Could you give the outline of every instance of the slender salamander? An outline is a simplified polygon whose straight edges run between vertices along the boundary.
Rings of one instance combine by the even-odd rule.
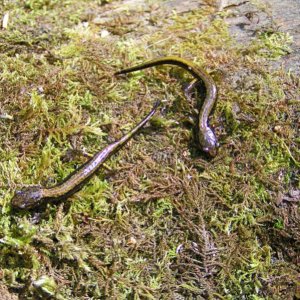
[[[99,168],[111,155],[115,153],[131,139],[152,117],[160,104],[159,100],[154,106],[150,113],[135,127],[120,139],[108,145],[102,150],[98,152],[89,160],[78,168],[60,183],[52,187],[47,188],[40,186],[34,186],[24,187],[20,190],[16,191],[11,203],[13,207],[21,209],[31,209],[45,203],[53,201],[64,200],[75,193],[82,188],[85,183],[92,177]]]
[[[215,103],[217,98],[217,89],[215,84],[213,80],[209,74],[208,74],[201,68],[192,62],[185,59],[174,56],[168,56],[159,58],[143,63],[139,65],[124,69],[117,72],[114,74],[117,75],[124,74],[143,69],[147,68],[166,64],[180,66],[186,70],[195,77],[196,80],[191,83],[186,91],[186,96],[189,91],[194,88],[196,84],[199,80],[203,81],[206,89],[206,96],[200,111],[199,114],[199,124],[198,122],[199,130],[199,141],[201,149],[205,152],[212,156],[216,155],[218,144],[217,139],[213,131],[208,124],[208,118]]]

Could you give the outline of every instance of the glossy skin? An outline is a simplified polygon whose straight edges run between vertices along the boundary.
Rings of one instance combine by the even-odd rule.
[[[135,127],[129,132],[117,141],[109,145],[102,150],[98,152],[90,159],[68,176],[65,180],[53,187],[47,188],[39,186],[33,186],[25,187],[20,190],[16,191],[11,203],[13,207],[20,209],[32,209],[46,202],[53,201],[62,200],[67,198],[79,190],[95,173],[99,168],[111,155],[115,153],[131,139],[152,117],[156,111],[160,103],[161,102],[157,102],[149,114]]]
[[[124,74],[147,68],[166,64],[179,66],[183,68],[193,75],[195,79],[188,87],[185,91],[186,95],[188,96],[192,90],[199,81],[203,81],[206,88],[206,96],[202,106],[199,113],[199,124],[198,122],[199,130],[199,138],[200,148],[211,156],[215,156],[217,151],[218,144],[217,139],[213,131],[208,124],[208,118],[216,101],[217,97],[217,89],[215,84],[212,78],[202,69],[194,63],[179,57],[173,56],[164,57],[152,60],[139,65],[121,70],[115,73],[115,75]]]

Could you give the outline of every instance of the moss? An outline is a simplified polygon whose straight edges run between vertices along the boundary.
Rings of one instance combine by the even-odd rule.
[[[292,50],[290,46],[293,42],[293,38],[288,33],[278,32],[262,32],[258,37],[252,44],[249,51],[258,55],[264,57],[271,59],[277,60],[283,56],[292,52]]]
[[[202,7],[191,12],[179,13],[157,10],[154,3],[150,8],[152,26],[143,20],[143,8],[137,9],[128,14],[124,10],[120,15],[100,25],[92,22],[93,16],[111,9],[118,3],[99,1],[39,1],[7,2],[2,9],[11,11],[8,29],[0,32],[1,65],[0,116],[6,114],[13,118],[0,118],[0,252],[0,280],[25,298],[52,297],[59,299],[81,298],[150,299],[196,298],[215,299],[251,299],[292,298],[296,289],[298,272],[296,246],[299,241],[297,203],[280,200],[280,195],[287,195],[290,190],[299,189],[299,139],[295,139],[297,133],[299,80],[287,72],[269,67],[272,61],[290,52],[291,37],[278,31],[258,33],[250,47],[236,44],[229,35],[225,21],[226,15],[214,11],[213,7]],[[82,190],[60,205],[49,204],[41,214],[12,211],[10,201],[15,190],[25,184],[53,185],[64,178],[87,159],[81,155],[69,157],[70,148],[77,153],[94,153],[133,127],[149,110],[156,99],[164,100],[164,108],[142,132],[107,162],[107,168],[101,170]],[[219,87],[219,98],[211,120],[221,144],[217,158],[209,160],[198,150],[188,118],[196,120],[198,104],[186,101],[181,89],[191,77],[177,67],[160,67],[117,78],[111,76],[116,70],[157,56],[173,54],[186,57],[211,72]],[[98,34],[103,28],[110,32],[106,38]],[[140,25],[138,31],[133,28],[138,21]],[[157,25],[161,30],[150,30]]]

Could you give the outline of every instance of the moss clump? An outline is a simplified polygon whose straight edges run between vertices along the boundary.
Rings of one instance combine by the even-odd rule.
[[[264,32],[257,36],[259,37],[250,45],[249,51],[263,57],[270,59],[277,60],[283,56],[292,52],[291,45],[293,41],[292,37],[289,33],[279,32]]]

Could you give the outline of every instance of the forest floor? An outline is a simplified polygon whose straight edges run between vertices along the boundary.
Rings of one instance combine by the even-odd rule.
[[[300,149],[300,88],[299,71],[300,39],[300,8],[296,0],[266,1],[133,0],[115,1],[93,0],[16,0],[4,1],[0,9],[3,27],[0,32],[0,293],[3,299],[296,299],[300,299]],[[38,184],[51,186],[63,179],[87,159],[84,153],[94,153],[129,130],[148,113],[156,99],[166,100],[163,107],[148,126],[107,162],[106,166],[79,192],[61,204],[50,204],[42,211],[15,211],[10,204],[14,192],[22,186]],[[187,102],[182,89],[190,80],[187,72],[177,67],[163,66],[118,77],[113,76],[114,71],[158,57],[175,55],[191,60],[209,72],[218,85],[218,100],[210,120],[220,143],[217,156],[211,160],[198,149],[191,119],[195,121],[197,103]]]

